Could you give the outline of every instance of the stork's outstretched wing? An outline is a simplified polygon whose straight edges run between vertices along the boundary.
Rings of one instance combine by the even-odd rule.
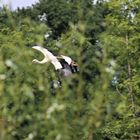
[[[32,48],[37,50],[43,53],[44,57],[45,58],[41,61],[39,61],[33,60],[37,62],[37,63],[41,63],[41,64],[45,63],[49,61],[53,64],[56,70],[59,69],[63,68],[62,67],[61,63],[60,63],[56,57],[57,56],[55,56],[45,48],[44,48],[40,46],[33,46]]]

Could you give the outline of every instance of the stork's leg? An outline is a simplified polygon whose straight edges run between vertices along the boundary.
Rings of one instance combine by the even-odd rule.
[[[51,95],[55,96],[56,92],[57,89],[60,88],[61,88],[61,81],[57,80],[52,80],[51,85]]]

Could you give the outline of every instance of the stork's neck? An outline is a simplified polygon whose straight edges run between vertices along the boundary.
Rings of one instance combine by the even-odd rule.
[[[33,61],[34,63],[43,64],[47,62],[43,60],[41,61],[40,61],[36,59],[34,59]]]

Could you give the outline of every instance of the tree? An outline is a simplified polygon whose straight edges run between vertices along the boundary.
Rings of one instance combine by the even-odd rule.
[[[19,21],[13,18],[10,11],[7,19],[7,23],[12,20],[9,24],[1,23],[1,31],[0,35],[1,43],[1,54],[0,58],[2,63],[0,64],[1,92],[1,114],[0,112],[2,130],[0,135],[1,139],[63,139],[67,140],[72,139],[92,139],[96,133],[96,129],[100,126],[101,120],[100,116],[104,112],[102,108],[104,104],[103,102],[104,96],[101,91],[107,91],[106,79],[105,81],[106,74],[102,71],[100,72],[104,74],[96,76],[92,75],[88,81],[89,76],[94,68],[99,63],[96,57],[92,53],[88,54],[90,51],[85,49],[88,48],[94,50],[93,46],[85,36],[85,31],[86,23],[79,22],[76,24],[71,24],[70,28],[67,32],[62,34],[62,37],[58,40],[51,40],[47,46],[53,45],[49,49],[53,50],[59,44],[66,46],[59,49],[60,54],[64,53],[76,59],[76,57],[80,67],[80,73],[74,75],[67,80],[62,78],[62,88],[56,89],[55,96],[51,96],[51,84],[52,80],[57,79],[57,76],[51,67],[51,65],[45,66],[32,65],[31,61],[34,56],[41,58],[39,54],[34,54],[30,47],[34,42],[37,43],[43,44],[43,36],[47,29],[44,25],[39,24],[26,18]],[[100,83],[100,78],[104,79],[102,82],[102,87],[97,84],[96,88],[92,86],[95,82],[95,78]],[[93,62],[96,64],[89,66],[86,56],[91,63]]]
[[[104,129],[103,133],[106,133],[106,136],[111,139],[136,139],[136,137],[139,137],[139,131],[137,128],[139,124],[138,121],[139,120],[137,115],[139,111],[139,102],[138,104],[139,96],[138,97],[139,89],[139,77],[138,79],[139,72],[138,68],[139,52],[138,40],[139,36],[139,24],[138,26],[139,20],[139,10],[140,3],[136,0],[132,2],[127,1],[123,0],[125,1],[109,1],[108,3],[108,7],[110,12],[106,17],[106,22],[107,26],[106,31],[102,34],[101,35],[101,43],[103,48],[107,53],[107,57],[116,61],[117,66],[116,70],[116,74],[119,80],[119,84],[116,85],[116,92],[122,96],[122,99],[121,99],[116,107],[115,111],[118,115],[117,119],[113,120],[110,117],[109,121],[106,126],[106,129]],[[125,131],[126,133],[123,132]]]

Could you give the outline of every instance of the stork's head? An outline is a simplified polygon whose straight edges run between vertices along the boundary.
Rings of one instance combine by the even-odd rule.
[[[34,63],[39,63],[41,62],[36,59],[35,59],[31,61]]]

